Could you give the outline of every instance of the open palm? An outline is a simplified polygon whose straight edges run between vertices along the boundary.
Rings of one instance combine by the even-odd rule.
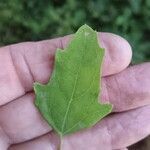
[[[105,48],[105,56],[103,66],[102,90],[101,101],[104,102],[109,102],[113,104],[113,113],[91,128],[83,130],[74,134],[64,137],[63,150],[122,150],[150,134],[150,63],[147,63],[129,67],[127,68],[130,62],[132,53],[131,54],[131,49],[127,41],[116,35],[108,33],[101,33],[100,36],[101,45]],[[33,83],[36,81],[43,83],[48,81],[53,69],[55,50],[58,48],[65,48],[70,39],[70,35],[65,37],[37,42],[29,42],[12,45],[0,48],[0,150],[57,150],[59,143],[59,139],[40,114],[34,105],[34,100]]]

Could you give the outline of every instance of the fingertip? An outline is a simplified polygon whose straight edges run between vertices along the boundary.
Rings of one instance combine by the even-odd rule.
[[[111,75],[119,72],[123,70],[130,64],[132,56],[132,50],[130,44],[123,38],[117,35],[110,33],[99,33],[99,42],[101,46],[101,47],[105,48],[105,55],[103,64],[102,75],[105,76]]]

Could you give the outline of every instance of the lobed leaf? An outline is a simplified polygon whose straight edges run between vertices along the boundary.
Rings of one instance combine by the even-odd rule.
[[[99,47],[96,31],[93,31],[88,25],[83,25],[79,29],[70,43],[67,48],[63,50],[57,49],[55,57],[55,64],[53,72],[50,80],[47,85],[43,85],[39,83],[34,83],[34,88],[36,95],[36,99],[35,103],[38,108],[43,116],[52,127],[62,136],[79,130],[83,128],[91,127],[92,126],[104,117],[111,112],[112,105],[108,104],[99,104],[98,99],[100,90],[101,68],[104,53],[104,49]]]

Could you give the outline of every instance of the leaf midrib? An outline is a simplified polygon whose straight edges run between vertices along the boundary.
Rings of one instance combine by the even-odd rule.
[[[75,91],[77,83],[80,70],[81,66],[81,62],[76,76],[76,77],[73,90],[69,101],[65,115],[63,121],[61,133],[64,133],[64,129],[66,121],[70,107],[71,104],[73,100],[73,98]],[[83,51],[86,49],[86,43],[85,45],[86,37],[85,35],[84,40],[84,46]],[[83,52],[82,54],[81,60],[82,59],[84,55],[83,56]]]

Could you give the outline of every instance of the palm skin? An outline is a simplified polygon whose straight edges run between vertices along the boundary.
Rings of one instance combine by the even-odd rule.
[[[66,136],[63,141],[62,150],[125,150],[130,145],[142,139],[150,134],[150,67],[150,63],[146,63],[134,66],[128,67],[132,56],[131,49],[127,41],[116,35],[108,33],[100,33],[100,44],[105,48],[105,56],[103,64],[102,79],[102,87],[101,102],[109,102],[113,104],[113,111],[114,113],[105,118],[90,129],[86,129],[71,135]],[[29,42],[12,45],[0,48],[0,128],[0,150],[57,150],[59,143],[59,139],[40,114],[34,105],[34,100],[33,83],[36,81],[43,83],[48,81],[53,69],[54,57],[56,48],[65,48],[70,39],[70,35],[66,37],[43,41],[37,42]]]

